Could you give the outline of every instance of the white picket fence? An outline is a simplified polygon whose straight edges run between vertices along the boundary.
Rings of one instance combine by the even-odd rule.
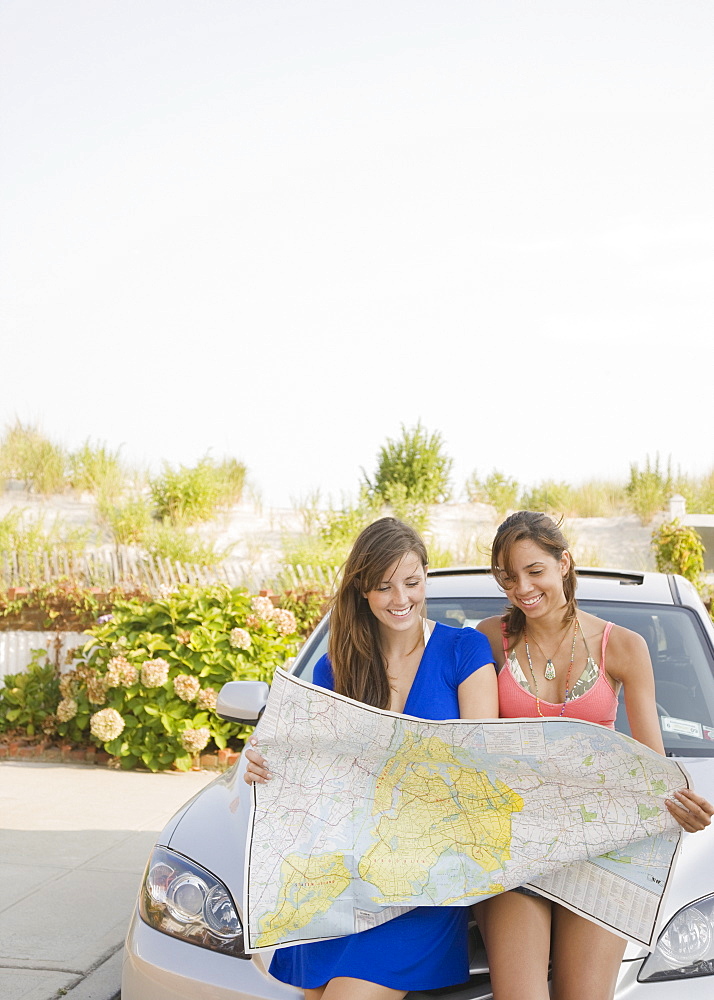
[[[267,561],[242,559],[228,559],[214,566],[203,566],[150,555],[137,547],[129,546],[105,547],[71,554],[61,548],[33,553],[20,552],[0,553],[0,588],[36,586],[62,578],[73,580],[81,585],[105,587],[139,585],[155,593],[182,583],[201,585],[225,583],[232,587],[242,587],[255,592],[263,588],[271,579],[287,589],[315,585],[331,591],[339,569],[319,566],[284,566],[272,571]]]
[[[5,675],[23,672],[31,661],[34,650],[41,649],[46,650],[50,659],[59,667],[60,671],[69,669],[66,660],[67,650],[85,644],[89,638],[85,633],[71,632],[22,631],[2,631],[0,635],[0,685]]]

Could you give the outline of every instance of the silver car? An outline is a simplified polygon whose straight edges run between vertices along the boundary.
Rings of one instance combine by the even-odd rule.
[[[172,819],[159,836],[147,866],[136,909],[127,935],[122,981],[122,1000],[297,1000],[303,993],[274,979],[268,972],[270,954],[246,955],[243,950],[241,906],[245,839],[250,805],[250,790],[243,780],[242,761],[195,796]],[[647,642],[654,667],[658,713],[667,754],[682,758],[697,791],[714,802],[714,627],[694,587],[680,576],[585,569],[579,571],[578,601],[584,610],[639,632]],[[628,944],[615,993],[618,1000],[710,1000],[714,994],[714,826],[696,835],[685,835],[658,943],[651,955],[641,948]],[[427,586],[429,618],[454,626],[472,625],[501,611],[506,600],[486,569],[432,570]],[[251,682],[225,684],[219,700],[219,714],[235,720],[257,720],[267,695],[267,686]],[[476,927],[471,928],[470,980],[461,986],[437,991],[444,1000],[473,1000],[492,996],[486,956]],[[328,621],[323,621],[301,650],[291,669],[309,681],[316,661],[326,650]],[[629,732],[623,709],[616,724],[620,731]],[[429,993],[411,993],[411,998],[437,996]]]

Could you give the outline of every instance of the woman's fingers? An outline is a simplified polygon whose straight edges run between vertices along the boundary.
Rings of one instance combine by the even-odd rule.
[[[701,796],[690,789],[683,789],[674,793],[674,797],[666,800],[667,807],[670,813],[686,832],[696,832],[704,829],[710,825],[714,810],[714,806]]]
[[[253,737],[250,742],[251,746],[245,749],[244,754],[248,762],[244,774],[244,779],[247,783],[251,784],[255,782],[263,783],[272,777],[269,771],[267,762],[256,748],[257,740]]]

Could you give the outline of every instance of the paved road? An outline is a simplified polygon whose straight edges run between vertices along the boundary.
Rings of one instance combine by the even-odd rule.
[[[122,944],[144,867],[155,836],[179,806],[217,776],[214,772],[148,774],[81,765],[7,762],[0,763],[0,1000],[54,1000],[62,989],[70,1000],[110,1000],[118,992]]]

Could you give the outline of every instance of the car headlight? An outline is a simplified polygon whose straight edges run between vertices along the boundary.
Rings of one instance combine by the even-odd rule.
[[[199,865],[164,847],[156,847],[152,853],[144,877],[139,897],[139,911],[143,920],[153,928],[199,946],[247,959],[243,946],[243,928],[231,895],[223,883]]]
[[[638,977],[639,982],[649,982],[714,975],[714,894],[692,903],[681,909],[669,922],[660,936],[656,947],[643,964]]]

